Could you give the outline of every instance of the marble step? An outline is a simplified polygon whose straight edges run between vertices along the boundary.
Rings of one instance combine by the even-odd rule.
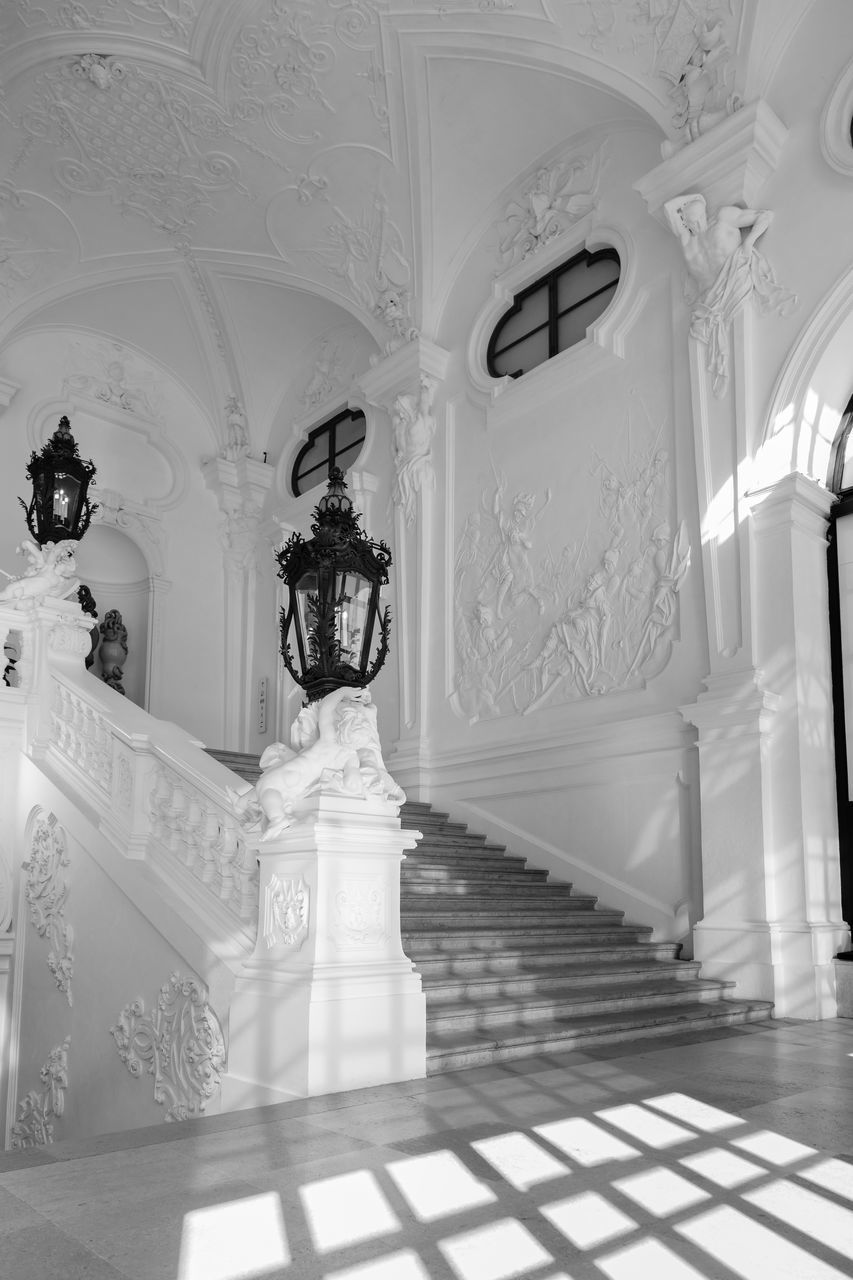
[[[401,909],[401,923],[404,933],[416,931],[419,924],[429,925],[432,930],[442,927],[455,931],[466,929],[477,930],[519,928],[536,929],[540,926],[554,927],[558,925],[566,930],[615,927],[621,923],[621,913],[593,908],[594,899],[579,901],[568,897],[557,902],[533,903],[515,901],[502,910],[497,903],[479,906],[470,903],[460,904],[454,909],[443,903],[437,907],[424,898],[418,908],[407,902]]]
[[[697,962],[678,960],[680,948],[678,943],[622,942],[603,946],[596,944],[573,945],[570,952],[562,945],[483,951],[436,951],[418,956],[418,967],[425,982],[465,978],[511,977],[516,974],[548,973],[559,967],[567,974],[584,973],[605,975],[621,966],[634,964],[645,970],[660,963],[668,962],[691,971],[698,967]]]
[[[562,947],[565,953],[567,928],[562,924],[556,926],[552,925],[539,927],[533,935],[528,927],[511,927],[483,929],[473,932],[469,929],[423,929],[415,931],[403,930],[403,945],[406,955],[417,964],[422,957],[441,952],[473,954],[506,949],[521,949],[527,952],[535,952]],[[591,942],[600,947],[637,943],[651,934],[651,928],[634,925],[598,925],[588,923],[590,916],[571,927],[571,948]]]
[[[441,973],[421,970],[423,985],[430,1007],[436,1009],[458,1001],[507,997],[517,998],[543,994],[559,994],[563,991],[574,993],[583,989],[598,989],[618,986],[619,990],[632,989],[652,981],[689,983],[699,975],[699,962],[673,961],[650,961],[645,958],[634,965],[588,961],[571,965],[564,962],[557,971],[544,967],[537,970],[530,967],[501,972]]]
[[[414,884],[485,885],[545,884],[548,880],[548,871],[512,865],[498,868],[485,866],[459,867],[450,862],[435,863],[414,858],[404,861],[401,868],[401,879],[405,891]],[[562,883],[561,888],[569,889],[570,885]]]
[[[403,866],[418,867],[446,867],[464,873],[470,870],[479,870],[498,876],[504,870],[522,870],[526,868],[526,858],[486,851],[471,852],[467,851],[416,849],[405,853]]]
[[[622,985],[579,990],[567,987],[559,992],[531,993],[521,1001],[506,996],[478,997],[476,1001],[464,1000],[433,1003],[428,995],[427,1002],[428,1034],[444,1030],[485,1029],[511,1021],[524,1026],[545,1021],[568,1021],[594,1013],[620,1012],[718,1001],[725,991],[734,987],[734,983],[698,979],[684,983],[668,978],[651,980],[629,989]]]
[[[506,901],[510,903],[525,901],[532,903],[561,902],[594,904],[597,900],[594,896],[574,894],[570,885],[545,883],[535,880],[526,881],[522,879],[500,880],[433,879],[408,876],[402,881],[402,894],[403,910],[409,903],[416,910],[418,902],[428,898],[434,900],[446,900],[448,904],[465,901],[475,904]]]
[[[583,1049],[635,1038],[664,1036],[764,1020],[771,1016],[772,1006],[768,1001],[719,1000],[581,1016],[543,1021],[533,1026],[510,1019],[484,1030],[435,1030],[428,1035],[427,1074],[504,1061],[538,1054]]]

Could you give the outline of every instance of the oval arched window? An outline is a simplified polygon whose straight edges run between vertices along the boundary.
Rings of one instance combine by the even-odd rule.
[[[336,466],[345,471],[353,465],[359,456],[366,434],[366,421],[363,411],[346,409],[312,430],[296,457],[291,473],[291,487],[296,497],[314,487],[327,483],[332,467]]]
[[[602,315],[614,296],[620,273],[620,260],[615,248],[607,248],[590,253],[585,250],[541,277],[515,296],[512,307],[500,320],[488,342],[487,367],[491,376],[517,378],[584,339],[590,325]]]

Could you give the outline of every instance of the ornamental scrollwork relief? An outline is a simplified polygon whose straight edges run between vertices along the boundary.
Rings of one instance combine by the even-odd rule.
[[[158,994],[156,1008],[150,1013],[145,1012],[144,999],[140,997],[123,1007],[115,1025],[110,1028],[120,1058],[132,1076],[139,1079],[145,1070],[154,1077],[154,1100],[166,1108],[165,1121],[183,1120],[203,1113],[208,1102],[218,1091],[226,1064],[226,1050],[220,1021],[208,1002],[206,989],[192,979],[173,973]]]
[[[265,887],[263,914],[263,931],[265,943],[269,949],[280,944],[298,951],[308,934],[309,916],[309,889],[302,877],[280,877],[274,873]]]
[[[511,267],[537,252],[597,207],[599,183],[602,169],[603,146],[588,155],[540,167],[534,176],[521,186],[506,205],[503,216],[496,225],[498,256],[501,262],[501,270]]]
[[[453,708],[471,721],[509,714],[529,714],[550,703],[563,703],[638,687],[659,673],[668,661],[678,616],[678,594],[690,564],[690,549],[684,522],[674,529],[668,520],[668,454],[655,442],[618,468],[596,454],[589,474],[597,479],[597,512],[579,541],[555,553],[539,538],[538,523],[552,496],[520,491],[508,497],[505,479],[498,474],[496,487],[483,493],[479,511],[469,514],[457,544],[454,579],[456,662]]]
[[[65,910],[69,889],[66,871],[69,865],[65,834],[54,814],[39,813],[34,822],[31,837],[30,858],[22,864],[26,877],[24,888],[30,922],[40,937],[47,939],[49,946],[47,964],[58,989],[65,995],[69,1006],[73,1004],[71,985],[73,974],[73,929],[66,919]]]
[[[343,877],[334,900],[334,933],[336,944],[365,947],[380,945],[387,938],[385,886],[379,877]]]
[[[64,1114],[65,1091],[68,1087],[68,1055],[71,1037],[67,1036],[61,1045],[53,1048],[39,1073],[43,1087],[41,1091],[32,1089],[18,1104],[17,1118],[11,1130],[11,1147],[15,1150],[26,1150],[54,1142],[54,1121]]]

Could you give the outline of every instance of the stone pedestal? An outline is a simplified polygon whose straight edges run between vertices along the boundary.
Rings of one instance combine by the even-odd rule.
[[[224,1095],[225,1106],[238,1107],[425,1076],[425,1002],[420,978],[402,951],[399,916],[400,867],[404,851],[414,847],[420,834],[402,830],[395,806],[379,799],[316,795],[299,803],[296,823],[261,851],[258,937],[255,951],[236,982],[230,1017],[229,1076]]]

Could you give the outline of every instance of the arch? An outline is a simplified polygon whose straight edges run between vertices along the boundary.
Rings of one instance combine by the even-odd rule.
[[[774,388],[761,440],[755,454],[751,489],[764,488],[794,470],[826,485],[832,448],[841,418],[850,396],[850,352],[853,348],[853,269],[850,269],[817,307],[788,358]]]

